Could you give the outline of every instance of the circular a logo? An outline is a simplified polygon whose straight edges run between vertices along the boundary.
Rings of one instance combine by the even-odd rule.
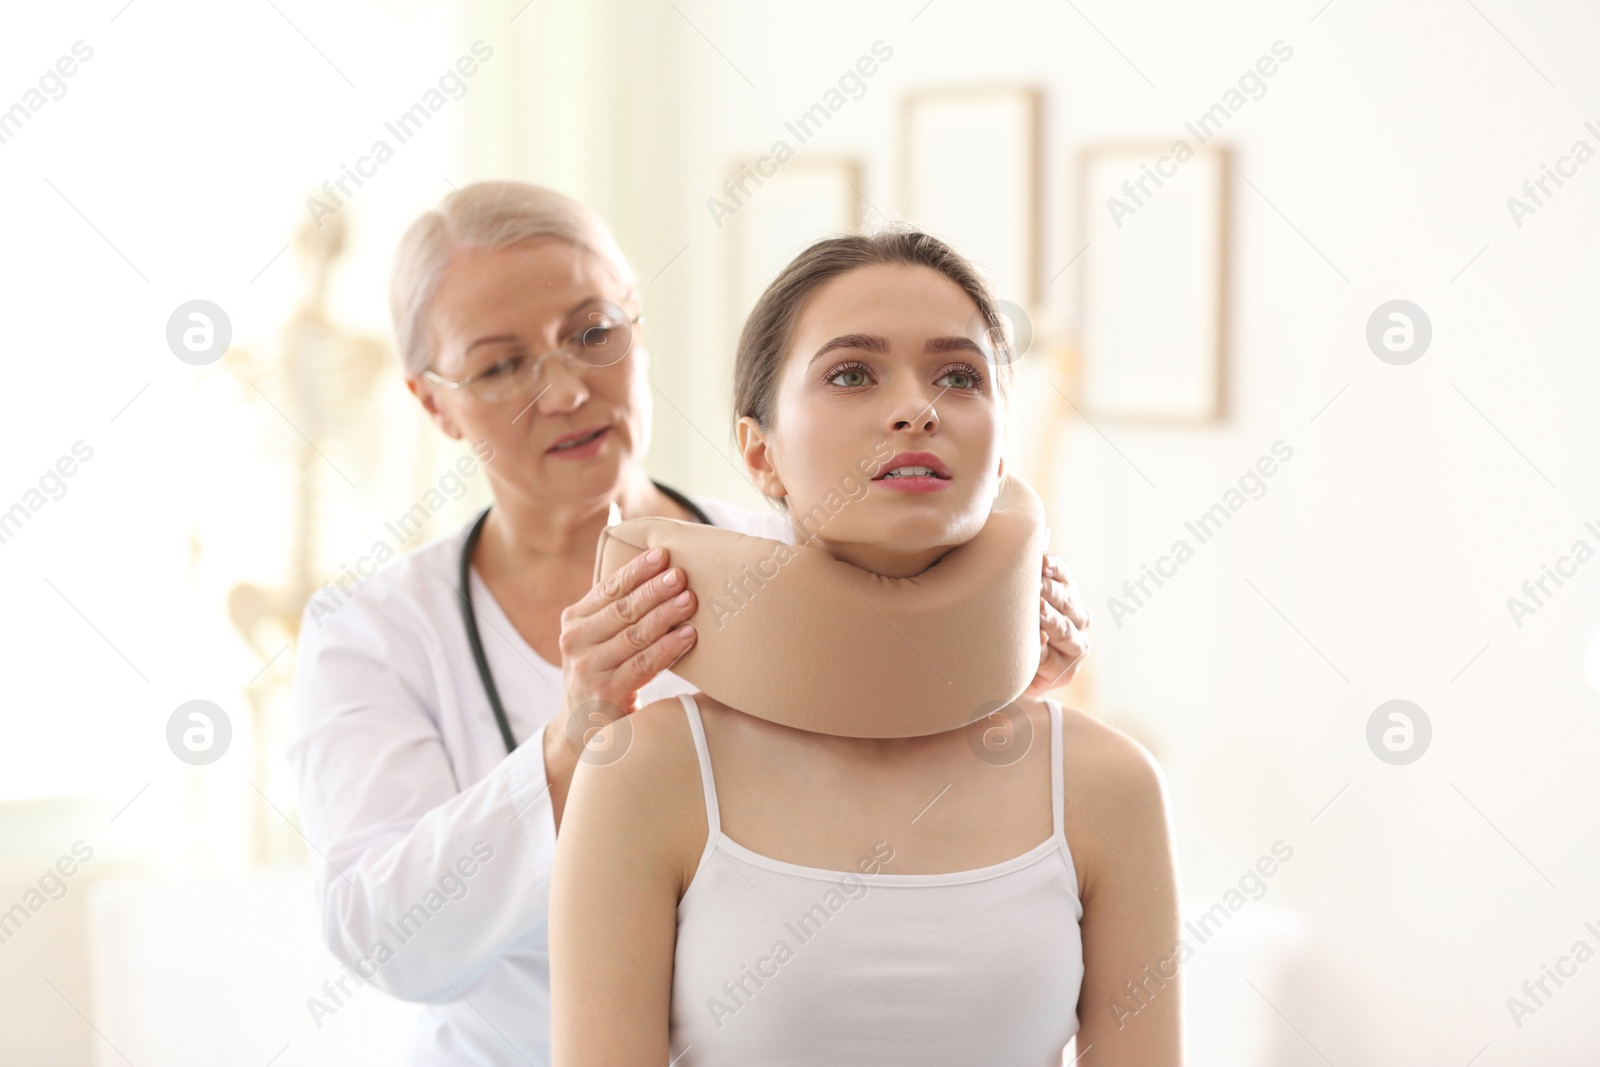
[[[968,744],[972,751],[980,760],[993,766],[1009,766],[1021,760],[1030,749],[1034,734],[1032,720],[1018,703],[996,700],[981,705],[966,727]]]
[[[596,765],[606,765],[616,762],[625,754],[631,743],[632,722],[617,705],[602,699],[595,699],[578,706],[568,717],[566,728],[566,739],[569,747],[581,762]],[[599,732],[611,723],[619,723],[606,738]]]
[[[221,307],[207,300],[196,299],[181,304],[172,313],[167,323],[167,341],[170,349],[180,360],[191,365],[202,366],[214,363],[224,355],[231,342],[231,322]]]
[[[636,331],[633,327],[632,318],[619,305],[600,299],[586,312],[584,325],[573,341],[574,349],[585,364],[596,367],[606,367],[621,361],[630,352]]]
[[[1003,366],[1018,363],[1030,348],[1033,340],[1033,330],[1030,318],[1021,306],[1003,299],[992,302],[997,321],[992,323],[985,320],[980,312],[974,312],[969,322],[969,335],[978,338],[986,362],[994,366]]]
[[[1393,765],[1405,765],[1415,762],[1423,756],[1431,744],[1432,731],[1430,719],[1420,706],[1406,700],[1397,699],[1385,702],[1375,709],[1367,723],[1366,734],[1369,748],[1383,762]]]
[[[1430,319],[1420,306],[1408,300],[1390,300],[1375,309],[1367,321],[1366,336],[1370,350],[1381,360],[1392,365],[1407,365],[1420,359],[1430,346],[1432,332]]]
[[[230,747],[232,733],[230,719],[221,707],[209,701],[196,699],[183,703],[174,710],[167,723],[166,736],[169,747],[177,758],[188,764],[199,766],[213,763],[222,757]]]

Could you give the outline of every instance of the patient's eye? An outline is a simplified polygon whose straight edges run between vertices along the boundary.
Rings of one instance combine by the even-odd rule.
[[[983,376],[970,365],[962,364],[947,368],[939,380],[941,383],[951,379],[957,379],[949,388],[965,390],[974,390],[980,387],[983,381]]]
[[[855,363],[853,364],[843,364],[835,368],[830,374],[827,381],[836,382],[846,387],[859,387],[869,383],[870,370],[863,364]],[[840,378],[848,378],[852,380],[840,382]]]

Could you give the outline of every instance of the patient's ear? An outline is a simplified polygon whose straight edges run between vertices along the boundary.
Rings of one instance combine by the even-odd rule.
[[[773,465],[767,436],[753,416],[741,416],[736,427],[736,431],[739,448],[756,487],[767,497],[776,499],[786,497],[787,491]]]

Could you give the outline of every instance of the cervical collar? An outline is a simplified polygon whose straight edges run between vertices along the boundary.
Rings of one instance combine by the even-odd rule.
[[[886,578],[836,559],[821,549],[658,516],[628,520],[605,528],[598,544],[595,577],[597,583],[649,548],[665,548],[671,564],[682,568],[699,603],[691,620],[699,637],[671,670],[718,701],[753,716],[806,731],[856,737],[917,736],[957,729],[1006,705],[1023,693],[1038,669],[1040,570],[1045,544],[1042,503],[1029,485],[1004,474],[989,517],[975,538],[948,551],[935,565],[911,578]]]

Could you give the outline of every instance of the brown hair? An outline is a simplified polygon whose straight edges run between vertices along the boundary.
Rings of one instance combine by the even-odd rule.
[[[1004,322],[990,289],[973,265],[948,245],[932,235],[910,228],[895,228],[867,235],[846,235],[824,239],[811,245],[780,271],[755,304],[741,332],[736,352],[734,376],[735,419],[749,415],[765,430],[771,427],[777,382],[800,314],[811,295],[827,281],[862,267],[881,264],[920,266],[939,272],[960,287],[974,303],[985,324],[995,356],[989,363],[990,373],[1004,399],[1010,382],[1013,353],[1005,338]]]

